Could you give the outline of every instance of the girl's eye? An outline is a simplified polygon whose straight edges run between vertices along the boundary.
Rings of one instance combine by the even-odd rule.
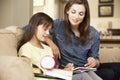
[[[48,29],[45,27],[42,28],[46,31]]]
[[[49,30],[50,32],[51,28],[44,27],[43,30],[44,28],[44,32],[45,31]]]

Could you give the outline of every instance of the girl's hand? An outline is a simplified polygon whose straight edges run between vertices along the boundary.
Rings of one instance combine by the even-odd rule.
[[[74,66],[72,63],[68,63],[65,67],[64,70],[68,70],[69,71],[73,70]]]
[[[99,63],[100,62],[96,59],[92,57],[90,57],[87,59],[88,63],[83,66],[87,67],[91,67],[89,68],[98,67]]]

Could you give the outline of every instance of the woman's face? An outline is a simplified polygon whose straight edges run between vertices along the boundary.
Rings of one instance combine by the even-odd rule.
[[[37,30],[36,35],[36,36],[39,41],[43,41],[44,42],[49,35],[50,30],[52,27],[53,26],[44,27],[43,23],[42,25],[40,25],[38,26],[36,32]]]
[[[83,20],[85,16],[85,9],[84,5],[80,4],[73,4],[67,12],[68,16],[68,18],[72,26],[78,26]]]

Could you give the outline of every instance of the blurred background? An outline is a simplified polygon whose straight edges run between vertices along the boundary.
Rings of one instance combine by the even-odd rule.
[[[51,16],[53,19],[60,18],[64,18],[63,11],[64,11],[64,7],[66,3],[69,0],[0,0],[0,28],[2,28],[13,25],[16,26],[22,27],[27,24],[29,20],[32,15],[38,12],[44,12]],[[97,29],[100,34],[101,40],[101,44],[105,44],[110,45],[110,47],[114,45],[115,46],[120,47],[120,13],[120,0],[88,0],[90,8],[91,21],[91,25],[95,27]],[[105,46],[103,45],[102,45],[103,47]]]

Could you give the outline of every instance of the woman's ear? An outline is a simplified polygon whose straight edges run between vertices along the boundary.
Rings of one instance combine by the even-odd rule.
[[[69,14],[69,11],[66,11],[66,14]]]

